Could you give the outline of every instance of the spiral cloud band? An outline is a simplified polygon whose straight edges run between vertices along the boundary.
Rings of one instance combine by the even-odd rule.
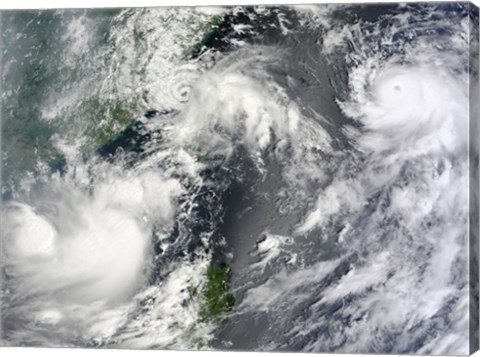
[[[8,346],[223,350],[466,355],[478,349],[478,157],[478,9],[467,2],[446,3],[297,5],[293,6],[183,7],[23,11],[2,12],[2,80],[1,343]]]

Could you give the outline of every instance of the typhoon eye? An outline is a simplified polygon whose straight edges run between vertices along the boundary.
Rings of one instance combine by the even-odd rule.
[[[478,348],[478,255],[478,164],[478,127],[472,121],[478,111],[478,54],[478,9],[468,2],[270,5],[40,10],[0,11],[1,24],[2,194],[0,281],[0,346],[197,350],[286,351],[293,352],[434,355],[467,355]]]

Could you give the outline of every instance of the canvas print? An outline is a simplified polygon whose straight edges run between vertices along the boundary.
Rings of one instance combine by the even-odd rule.
[[[386,354],[467,355],[478,349],[478,93],[478,8],[467,2],[376,3],[248,6],[1,10],[1,342],[2,346],[267,351]]]

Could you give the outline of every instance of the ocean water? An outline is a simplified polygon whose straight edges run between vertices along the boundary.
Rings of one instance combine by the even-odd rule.
[[[2,303],[1,307],[2,343],[8,346],[29,346],[164,349],[203,349],[363,353],[469,354],[469,323],[479,294],[470,279],[469,248],[473,245],[471,173],[477,162],[471,118],[477,115],[470,101],[478,86],[478,12],[468,3],[421,3],[415,4],[325,5],[2,11]]]

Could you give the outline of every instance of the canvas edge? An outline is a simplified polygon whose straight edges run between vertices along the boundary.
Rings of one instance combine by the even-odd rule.
[[[479,217],[479,139],[480,135],[479,114],[479,19],[479,8],[472,3],[469,3],[469,130],[469,205],[469,353],[472,354],[479,350]]]
[[[3,307],[3,281],[4,275],[3,264],[4,260],[3,239],[4,236],[3,231],[3,216],[2,211],[3,201],[0,195],[0,347],[4,347],[3,328],[3,321],[2,317]],[[3,35],[3,11],[0,11],[0,93],[3,93],[3,85],[2,81],[3,75]],[[3,157],[2,146],[3,137],[2,134],[3,120],[2,116],[3,112],[3,101],[0,96],[0,157]],[[3,170],[3,162],[0,166],[0,187],[2,186]]]

